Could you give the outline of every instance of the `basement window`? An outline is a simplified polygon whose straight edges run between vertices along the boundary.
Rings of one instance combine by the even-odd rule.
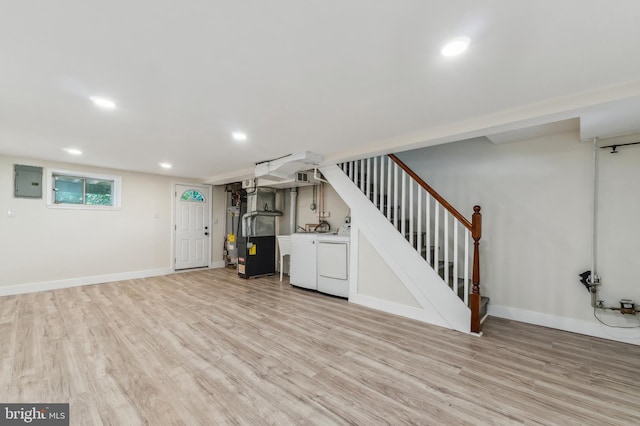
[[[47,177],[47,186],[48,190],[47,201],[48,206],[52,207],[88,209],[118,209],[120,206],[120,198],[121,176],[116,176],[77,172],[58,170],[48,170]]]

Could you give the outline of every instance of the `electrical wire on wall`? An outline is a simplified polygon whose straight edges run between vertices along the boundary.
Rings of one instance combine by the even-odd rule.
[[[636,318],[637,321],[638,319],[638,324],[636,325],[625,326],[613,325],[607,323],[597,316],[597,307],[593,307],[593,314],[596,319],[602,324],[608,327],[622,329],[631,329],[640,328],[640,319]],[[607,309],[605,308],[599,308],[602,309]]]

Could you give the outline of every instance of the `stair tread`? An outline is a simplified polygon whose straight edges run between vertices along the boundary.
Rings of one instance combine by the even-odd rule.
[[[481,296],[481,299],[480,304],[481,308],[485,306],[490,302],[490,298],[485,296]]]

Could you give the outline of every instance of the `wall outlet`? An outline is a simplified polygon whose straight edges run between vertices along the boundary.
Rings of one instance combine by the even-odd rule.
[[[15,212],[12,210],[7,210],[7,216],[10,217],[15,217]]]
[[[322,212],[321,214],[320,212],[320,217],[322,218],[326,218],[330,217],[330,212]]]

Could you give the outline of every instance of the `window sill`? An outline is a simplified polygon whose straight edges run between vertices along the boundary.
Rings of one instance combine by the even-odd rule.
[[[63,204],[47,204],[48,208],[58,209],[77,210],[91,210],[114,211],[120,211],[122,207],[118,206],[111,206],[89,205],[85,205]]]

